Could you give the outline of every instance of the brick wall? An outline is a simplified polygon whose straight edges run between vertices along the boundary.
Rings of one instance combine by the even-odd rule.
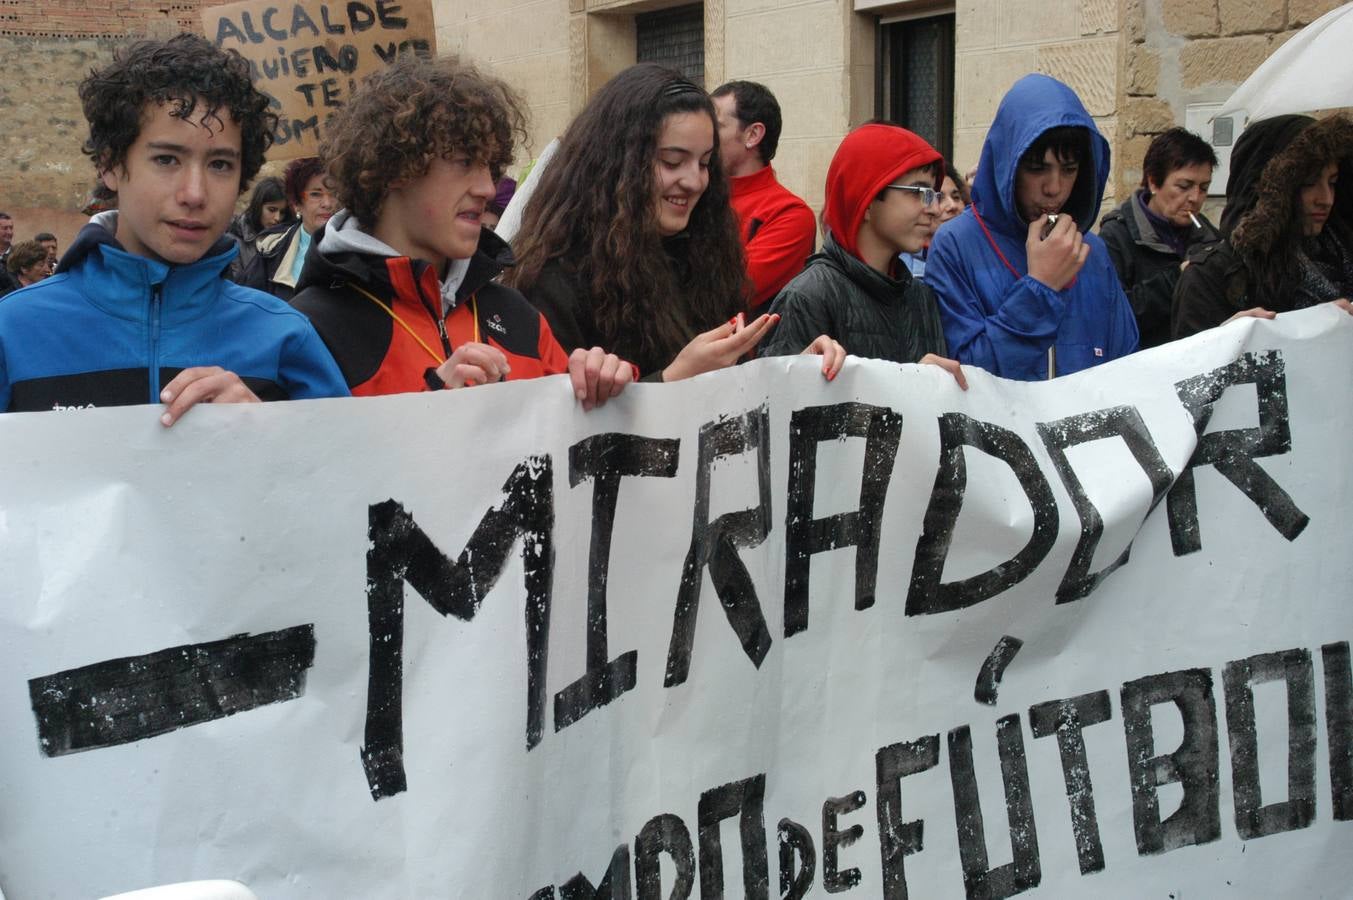
[[[16,217],[16,238],[25,240],[40,231],[53,231],[64,248],[87,219],[79,213],[95,180],[92,166],[79,150],[87,131],[77,95],[78,84],[92,69],[109,61],[114,48],[125,40],[148,36],[168,36],[183,30],[200,30],[199,8],[218,2],[163,3],[158,0],[0,0],[0,58],[6,61],[0,85],[0,125],[4,130],[4,152],[0,157],[0,208]]]
[[[4,130],[4,153],[0,157],[0,208],[15,216],[17,239],[27,239],[41,230],[55,233],[64,248],[86,219],[78,214],[94,182],[94,169],[79,149],[87,133],[76,90],[79,82],[91,69],[109,59],[116,41],[106,37],[43,37],[0,34],[0,58],[6,59],[5,77],[0,84],[0,121]]]
[[[197,27],[200,2],[166,3],[155,0],[0,0],[0,37],[59,38],[84,37],[102,37],[120,39],[127,35],[164,34]]]

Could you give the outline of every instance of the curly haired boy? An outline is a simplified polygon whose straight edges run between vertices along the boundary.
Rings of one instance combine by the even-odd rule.
[[[376,395],[459,387],[569,372],[576,397],[587,410],[617,395],[634,377],[633,367],[598,347],[565,353],[542,316],[520,293],[493,280],[514,261],[508,244],[483,225],[483,214],[525,128],[520,100],[509,86],[451,58],[431,60],[409,57],[370,77],[328,122],[320,153],[343,209],[315,234],[292,303],[309,317],[332,352],[354,395]]]
[[[347,395],[347,389],[334,362],[305,317],[267,295],[235,285],[221,277],[238,250],[225,233],[238,198],[263,163],[275,123],[265,96],[253,86],[247,62],[235,52],[220,50],[198,35],[182,34],[169,39],[142,41],[117,51],[109,64],[92,72],[79,86],[90,133],[83,146],[105,188],[116,194],[116,209],[97,214],[64,256],[56,274],[0,303],[0,409],[11,411],[164,403],[161,421],[167,427],[198,402],[234,402]]]

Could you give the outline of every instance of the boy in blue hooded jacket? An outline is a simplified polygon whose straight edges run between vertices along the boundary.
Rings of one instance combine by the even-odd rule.
[[[162,424],[170,426],[195,404],[343,396],[349,394],[341,373],[309,321],[280,300],[226,281],[226,269],[238,254],[233,240],[224,236],[239,195],[262,165],[275,122],[266,97],[251,84],[249,64],[235,52],[218,49],[200,35],[182,34],[169,39],[141,41],[115,52],[113,61],[82,81],[80,94],[90,133],[83,150],[93,160],[102,185],[117,197],[117,210],[100,213],[81,232],[51,276],[0,301],[0,412],[163,403]]]
[[[1138,333],[1133,314],[1103,242],[1088,230],[1096,220],[1109,170],[1109,147],[1074,91],[1045,75],[1028,75],[1017,82],[1003,98],[982,149],[970,207],[941,228],[934,239],[927,262],[926,279],[937,295],[950,355],[1009,379],[1034,380],[1067,374],[1129,354],[1137,348]]]

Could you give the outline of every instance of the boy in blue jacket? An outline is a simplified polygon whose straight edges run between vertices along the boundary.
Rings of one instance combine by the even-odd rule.
[[[1003,98],[982,149],[970,207],[938,230],[927,261],[926,279],[937,295],[950,356],[1011,379],[1034,380],[1070,373],[1129,354],[1137,348],[1138,333],[1132,311],[1102,240],[1088,230],[1096,220],[1109,170],[1109,147],[1075,93],[1063,83],[1044,75],[1026,75]]]
[[[305,316],[266,294],[234,285],[223,276],[237,252],[234,241],[223,237],[238,198],[262,164],[275,124],[265,96],[252,85],[248,64],[237,53],[220,50],[198,35],[182,34],[168,40],[140,42],[116,54],[112,63],[86,78],[79,90],[91,134],[82,149],[92,158],[102,183],[117,195],[118,209],[98,214],[71,245],[53,276],[0,301],[0,411],[31,411],[164,402],[161,422],[168,427],[196,403],[343,396],[349,394],[339,369]]]

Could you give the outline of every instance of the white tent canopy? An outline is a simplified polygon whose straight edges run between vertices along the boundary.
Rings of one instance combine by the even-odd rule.
[[[1353,1],[1331,11],[1301,30],[1260,66],[1236,90],[1215,115],[1219,117],[1243,113],[1251,121],[1287,114],[1302,113],[1353,106]]]

